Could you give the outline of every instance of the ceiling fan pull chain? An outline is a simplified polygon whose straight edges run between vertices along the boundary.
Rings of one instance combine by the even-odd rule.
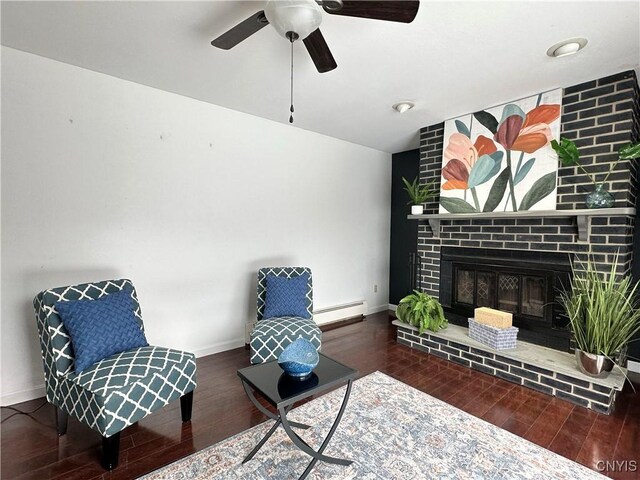
[[[291,98],[290,115],[289,122],[293,124],[293,114],[294,110],[293,99],[293,88],[294,74],[293,51],[293,46],[294,40],[293,36],[290,37],[291,47],[291,67],[290,90],[290,100]]]

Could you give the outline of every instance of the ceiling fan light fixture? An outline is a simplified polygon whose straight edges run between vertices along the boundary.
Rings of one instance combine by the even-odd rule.
[[[270,23],[280,35],[288,39],[292,36],[290,32],[297,34],[297,38],[303,40],[320,26],[322,19],[322,10],[314,0],[268,0],[264,11],[267,19]]]
[[[323,0],[322,5],[325,10],[329,12],[336,12],[340,11],[343,7],[343,1],[341,0]]]
[[[402,114],[411,109],[415,106],[412,102],[408,102],[404,101],[406,102],[400,102],[393,105],[392,108],[398,112]]]

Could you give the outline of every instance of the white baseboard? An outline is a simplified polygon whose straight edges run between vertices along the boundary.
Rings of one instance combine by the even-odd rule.
[[[207,347],[196,350],[189,350],[198,358],[206,356],[244,346],[244,339],[239,338],[228,341],[218,343]]]
[[[314,311],[314,319],[317,325],[323,325],[347,319],[365,315],[367,312],[367,305],[366,301],[358,301],[350,303],[338,305],[321,309]]]
[[[322,325],[360,316],[386,311],[391,309],[392,305],[385,304],[368,308],[366,301],[359,301],[321,309],[314,312],[314,319],[318,325]],[[207,347],[195,350],[191,350],[195,355],[198,358],[236,348],[243,347],[245,343],[249,343],[249,334],[253,328],[254,322],[246,323],[245,339],[239,338],[224,342],[217,343]],[[0,395],[0,405],[7,406],[45,396],[45,390],[44,383],[35,387],[15,392],[8,393]]]
[[[395,313],[397,309],[397,305],[393,304],[389,304],[388,306],[388,310],[389,310]]]
[[[313,318],[316,324],[320,326],[373,313],[387,309],[387,305],[378,306],[372,309],[368,309],[366,300],[357,301],[316,310],[313,313]],[[245,326],[245,343],[250,344],[250,334],[255,325],[255,321],[248,321]]]
[[[44,383],[35,387],[15,392],[7,393],[3,393],[0,397],[0,406],[8,406],[46,396],[45,395],[45,388]]]
[[[367,315],[381,312],[390,310],[389,309],[389,304],[384,304],[376,306],[375,306],[368,309],[367,314],[366,312]]]
[[[0,406],[7,406],[31,400],[45,396],[45,388],[44,384],[43,384],[30,388],[14,392],[4,393],[0,396]],[[197,358],[244,346],[244,341],[241,337],[227,342],[222,342],[197,350],[190,350]]]
[[[636,373],[640,373],[640,363],[635,361],[628,360],[627,363],[627,367],[628,371],[634,372]]]

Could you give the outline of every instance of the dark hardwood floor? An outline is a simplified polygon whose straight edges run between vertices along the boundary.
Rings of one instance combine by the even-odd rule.
[[[634,460],[640,471],[640,396],[627,387],[618,400],[615,413],[610,416],[600,415],[583,408],[408,348],[395,342],[395,329],[386,313],[370,315],[365,321],[324,332],[323,352],[359,370],[361,376],[379,370],[440,399],[579,463],[597,470],[599,461],[627,461],[610,465],[632,470]],[[1,425],[1,478],[42,479],[50,478],[79,479],[128,479],[137,477],[244,430],[265,420],[245,396],[236,373],[237,368],[249,365],[249,352],[240,348],[198,359],[198,387],[195,393],[192,423],[181,424],[178,401],[122,432],[120,466],[111,473],[103,471],[99,463],[101,441],[99,435],[70,417],[67,435],[57,438],[53,408],[48,404],[30,417],[18,414]],[[639,471],[608,471],[609,476],[622,479],[640,478]],[[42,403],[42,398],[17,405],[21,410],[32,410]],[[2,408],[2,420],[13,412]]]

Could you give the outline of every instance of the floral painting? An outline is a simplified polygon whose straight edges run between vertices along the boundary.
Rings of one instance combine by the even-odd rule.
[[[504,105],[481,111],[445,122],[440,201],[440,213],[470,213],[539,210],[556,210],[557,157],[550,145],[551,140],[559,138],[561,106],[561,88]]]

